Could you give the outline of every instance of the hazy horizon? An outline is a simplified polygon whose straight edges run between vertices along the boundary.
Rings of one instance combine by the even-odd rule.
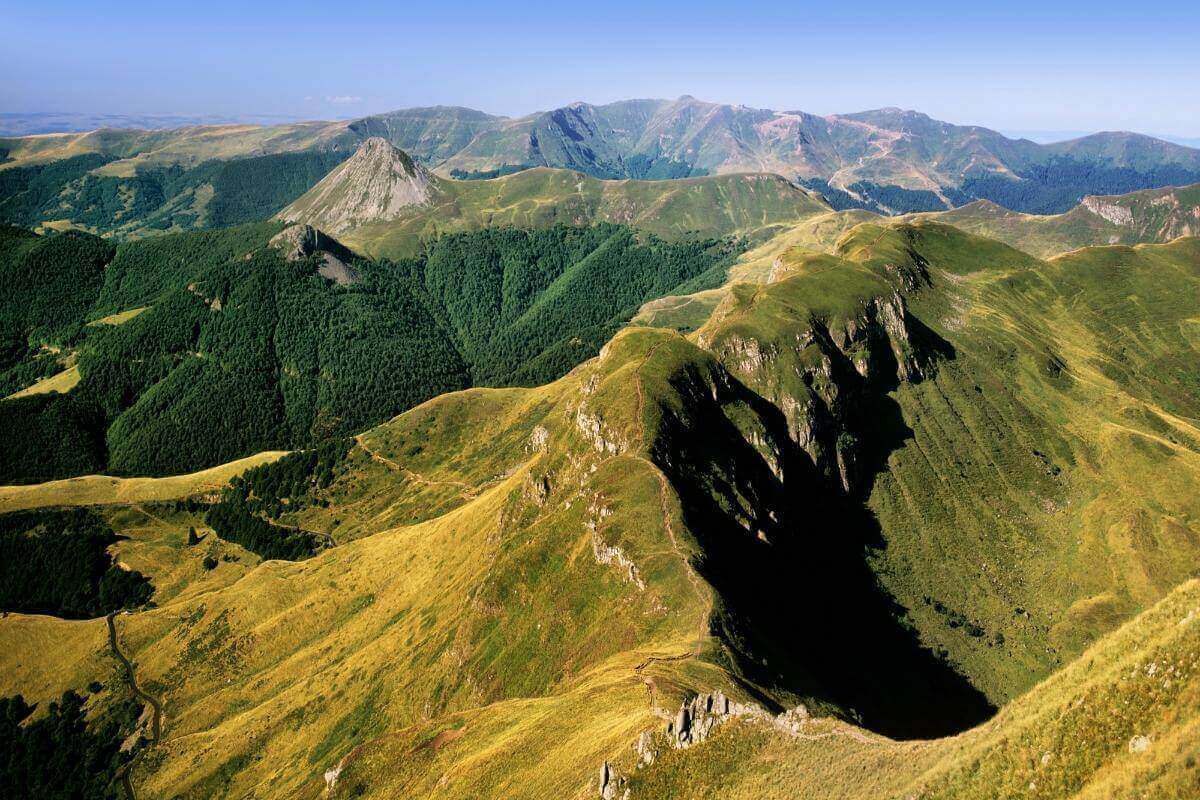
[[[364,116],[402,110],[397,108],[353,114],[310,116],[287,114],[252,114],[234,115],[176,112],[137,114],[86,113],[66,111],[0,111],[0,136],[13,136],[84,132],[102,127],[119,128],[166,129],[191,125],[255,124],[265,125],[313,121],[349,120]],[[995,130],[1010,139],[1027,139],[1042,144],[1066,141],[1106,131],[1092,130],[1014,130],[1002,127]],[[1200,138],[1148,130],[1121,129],[1125,131],[1149,136],[1181,145],[1200,149]],[[966,120],[939,120],[958,125],[978,124]],[[454,103],[439,103],[444,106],[461,105]],[[34,124],[31,118],[36,118],[42,124]],[[836,112],[846,115],[854,111]],[[773,109],[779,111],[804,109]],[[862,112],[873,109],[856,109]]]
[[[914,8],[877,3],[804,7],[752,1],[730,10],[726,4],[669,2],[650,8],[622,0],[606,5],[603,17],[582,9],[540,3],[517,10],[470,2],[448,9],[402,9],[378,3],[341,3],[336,14],[312,2],[241,4],[215,0],[199,11],[132,2],[101,8],[74,0],[12,9],[7,14],[12,35],[0,59],[0,111],[130,115],[281,116],[308,119],[355,117],[403,107],[454,104],[512,117],[581,100],[599,104],[634,97],[673,97],[686,94],[717,102],[827,114],[890,106],[916,109],[942,120],[1010,131],[1072,131],[1130,130],[1175,138],[1200,139],[1200,51],[1193,40],[1200,18],[1197,7],[1167,4],[1149,16],[1144,9],[1097,3],[1038,4],[1021,0],[1001,10],[937,2]]]

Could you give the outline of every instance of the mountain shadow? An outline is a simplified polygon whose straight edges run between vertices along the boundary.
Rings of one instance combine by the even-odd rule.
[[[790,439],[782,412],[719,368],[717,376],[677,375],[673,386],[685,400],[682,413],[663,408],[664,420],[653,456],[679,492],[686,524],[698,538],[704,553],[695,566],[719,594],[712,624],[736,670],[763,701],[778,707],[803,699],[895,739],[931,738],[957,733],[987,720],[997,709],[963,676],[921,644],[914,630],[905,623],[903,609],[882,589],[866,560],[867,550],[883,543],[879,522],[863,502],[862,488],[849,493],[816,466],[808,454]],[[896,401],[883,392],[874,392],[864,410],[873,422],[862,430],[871,445],[859,461],[863,473],[885,467],[887,455],[911,435]],[[745,421],[727,411],[734,406],[750,408],[765,432],[765,443],[745,434]]]

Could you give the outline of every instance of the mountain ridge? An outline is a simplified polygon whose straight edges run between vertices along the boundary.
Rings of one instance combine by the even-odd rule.
[[[685,95],[674,100],[639,99],[597,105],[581,102],[512,119],[452,105],[405,109],[343,121],[147,132],[109,130],[44,138],[0,139],[10,159],[6,169],[84,153],[104,153],[117,160],[98,169],[98,174],[126,177],[155,164],[198,164],[206,158],[232,158],[312,150],[352,150],[365,138],[380,135],[444,177],[485,177],[540,165],[574,169],[596,177],[665,179],[732,172],[776,172],[825,194],[829,202],[893,213],[940,210],[984,198],[1021,212],[1052,213],[1066,211],[1086,194],[1107,194],[1200,181],[1200,151],[1141,134],[1105,132],[1043,146],[1026,139],[1012,139],[985,127],[944,123],[917,111],[887,108],[826,116],[706,102]]]

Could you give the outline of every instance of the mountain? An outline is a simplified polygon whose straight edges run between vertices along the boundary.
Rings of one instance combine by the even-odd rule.
[[[379,159],[353,158],[279,214],[280,219],[303,222],[332,230],[349,246],[372,257],[400,258],[417,254],[425,242],[444,234],[499,226],[544,227],[556,224],[581,225],[602,222],[624,224],[671,240],[735,234],[763,238],[776,229],[829,209],[819,198],[776,175],[761,174],[731,175],[667,181],[604,181],[576,172],[538,167],[486,181],[462,181],[431,176],[417,165],[411,178],[405,176],[407,156],[392,148],[392,154]],[[401,199],[384,203],[394,181],[404,185]]]
[[[9,263],[0,265],[18,296],[1,310],[5,333],[4,395],[22,395],[0,401],[0,430],[16,437],[0,459],[0,484],[33,483],[106,470],[125,476],[197,471],[264,450],[306,446],[359,431],[439,394],[476,385],[515,385],[551,380],[590,356],[649,299],[720,285],[743,244],[735,240],[695,238],[671,243],[622,225],[550,226],[540,230],[495,229],[442,236],[411,258],[398,262],[368,262],[312,226],[260,223],[236,228],[154,237],[113,247],[103,239],[75,232],[41,237],[13,231]],[[421,173],[380,139],[347,163],[353,170],[361,156],[385,167],[385,183],[371,183],[392,198],[409,199]],[[74,382],[38,384],[40,391],[20,392],[65,369]]]
[[[399,217],[409,208],[430,205],[440,191],[437,180],[408,156],[382,137],[371,137],[364,141],[351,157],[335,168],[311,189],[279,213],[280,218],[290,221],[302,221],[337,234],[368,221],[390,221]]]
[[[539,166],[572,170],[603,179],[668,179],[739,173],[775,173],[820,193],[837,209],[860,208],[888,214],[945,210],[984,198],[1017,212],[1063,214],[1088,195],[1107,195],[1200,182],[1200,151],[1133,133],[1104,133],[1047,145],[1007,137],[983,127],[946,124],[914,111],[886,109],[830,116],[709,103],[685,96],[675,100],[630,100],[601,105],[578,103],[512,120],[454,106],[407,109],[348,121],[192,127],[149,131],[102,129],[90,133],[0,138],[0,221],[27,226],[71,226],[124,236],[235,224],[268,218],[292,202],[368,138],[383,137],[442,178],[488,179]]]
[[[1200,385],[1196,375],[1200,242],[1086,248],[1047,261],[934,221],[881,221],[852,227],[828,253],[786,249],[760,283],[732,283],[695,333],[624,326],[590,357],[541,386],[467,389],[437,396],[377,425],[268,462],[197,496],[197,477],[149,479],[138,489],[159,501],[117,501],[79,519],[36,505],[65,500],[34,486],[0,533],[37,556],[75,529],[98,543],[96,572],[70,573],[85,598],[117,561],[150,581],[153,604],[105,596],[138,609],[103,620],[18,613],[0,619],[0,688],[16,738],[28,704],[56,702],[51,721],[73,708],[62,692],[85,695],[95,726],[56,726],[97,748],[141,733],[146,744],[101,763],[127,770],[136,796],[395,797],[832,797],[1135,796],[1156,791],[1187,797],[1195,778],[1197,590],[1194,565],[1200,552]],[[501,230],[444,237],[456,246],[424,261],[422,287],[463,353],[507,355],[533,318],[569,320],[668,258],[651,252],[621,280],[597,283],[630,259],[633,234],[590,228],[567,233]],[[216,349],[233,335],[232,315],[263,307],[278,315],[247,340],[283,351],[315,301],[362,306],[371,263],[349,287],[315,280],[315,263],[231,247],[218,272],[180,277],[177,294],[212,317],[198,348],[150,310],[113,329],[168,343],[212,373],[183,375],[219,413],[193,429],[220,439],[249,426],[217,382],[235,364]],[[216,291],[261,273],[280,288],[253,297]],[[109,265],[100,296],[139,297]],[[403,367],[380,368],[373,349],[360,353],[367,374],[387,380]],[[157,405],[150,390],[144,424],[181,419]],[[266,374],[292,380],[297,365],[267,357]],[[210,253],[214,233],[175,237]],[[171,434],[146,452],[179,452],[181,440]],[[541,271],[566,262],[571,287]],[[275,276],[288,268],[299,275],[293,290]],[[302,543],[277,558],[265,544]],[[379,281],[401,271],[381,264]]]

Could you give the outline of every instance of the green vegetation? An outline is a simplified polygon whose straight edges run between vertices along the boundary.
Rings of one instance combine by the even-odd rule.
[[[23,335],[32,343],[64,343],[78,334],[81,319],[94,303],[105,277],[103,269],[113,256],[113,245],[97,237],[73,232],[41,237],[16,228],[0,225],[0,277],[6,289],[0,301],[0,321],[9,340]]]
[[[329,543],[327,537],[297,528],[279,524],[277,520],[285,512],[294,514],[303,510],[308,503],[319,502],[316,495],[333,482],[352,444],[348,438],[328,441],[313,449],[289,454],[275,462],[255,467],[232,479],[220,500],[207,511],[206,520],[220,538],[237,543],[265,559],[299,560],[313,556]],[[189,531],[189,543],[195,532]]]
[[[537,168],[486,181],[439,181],[430,204],[407,208],[395,219],[380,221],[364,220],[338,235],[340,240],[358,252],[374,257],[401,258],[419,256],[424,243],[448,233],[499,227],[542,228],[565,224],[574,226],[606,222],[626,225],[670,241],[734,235],[761,238],[782,227],[829,210],[820,200],[777,175],[757,174],[722,175],[671,181],[643,180],[605,181],[567,170]],[[308,221],[302,214],[295,221]]]
[[[206,521],[222,539],[236,543],[266,559],[301,560],[315,555],[324,543],[322,538],[310,532],[295,528],[273,524],[252,513],[244,502],[238,498],[225,498],[206,513]]]
[[[125,608],[141,606],[149,601],[153,588],[141,573],[117,567],[105,550],[118,540],[110,527],[94,512],[82,508],[13,513],[0,516],[0,610],[28,613],[48,613],[68,617],[88,618]]]
[[[72,395],[48,393],[0,401],[0,435],[8,444],[0,450],[0,484],[37,483],[72,476],[102,472],[107,462],[102,418],[91,405]]]
[[[131,660],[169,709],[162,743],[131,771],[138,796],[594,797],[600,764],[610,763],[636,797],[1121,797],[1195,794],[1200,464],[1198,240],[1151,246],[1091,248],[1048,260],[926,219],[891,223],[850,212],[807,221],[735,262],[742,240],[660,237],[632,225],[552,225],[565,205],[538,206],[537,181],[574,179],[580,204],[598,196],[577,176],[532,170],[488,182],[497,206],[539,224],[420,235],[408,256],[375,263],[320,250],[292,261],[265,244],[281,227],[269,224],[123,244],[83,320],[149,308],[118,326],[93,326],[74,342],[82,381],[65,397],[100,414],[109,467],[166,471],[267,445],[304,448],[219,487],[194,477],[176,484],[175,503],[104,508],[121,561],[155,578],[158,605],[121,618]],[[96,661],[97,625],[13,613],[0,622],[0,693],[46,702],[112,667]],[[687,698],[718,689],[757,709],[684,751],[668,747],[666,725]],[[625,324],[644,299],[703,289],[688,335]],[[710,191],[770,190],[768,180],[690,180],[670,201],[700,213]],[[634,743],[647,731],[659,757],[639,770]],[[44,492],[89,499],[81,482]],[[616,196],[658,198],[636,181]],[[732,274],[761,280],[715,288]]]
[[[0,398],[9,395],[63,369],[60,352],[82,336],[82,318],[95,302],[104,277],[104,266],[112,257],[113,245],[90,235],[74,233],[40,237],[22,229],[0,225],[0,282],[5,288],[0,304]]]
[[[94,237],[75,233],[41,237],[12,232],[13,250],[36,248],[46,276],[80,263],[79,248],[97,245],[91,281],[55,308],[10,304],[9,318],[31,330],[69,331],[81,379],[66,395],[50,394],[0,401],[0,430],[13,432],[14,444],[0,461],[0,481],[26,483],[106,470],[120,474],[171,474],[198,470],[264,450],[303,447],[365,428],[439,394],[473,385],[530,384],[555,378],[590,356],[650,298],[720,284],[742,245],[734,240],[692,239],[672,243],[613,224],[582,228],[560,226],[534,231],[499,229],[445,236],[430,243],[419,257],[395,263],[354,261],[354,281],[344,287],[317,275],[324,254],[289,262],[266,243],[280,228],[279,223],[259,223],[234,228],[157,237],[112,247]],[[120,325],[84,326],[82,322],[144,307]],[[13,374],[41,369],[30,357]]]
[[[431,246],[419,262],[425,290],[444,316],[477,385],[532,385],[553,379],[594,353],[632,316],[643,302],[662,295],[719,285],[742,245],[733,241],[705,240],[668,243],[621,226],[602,224],[587,228],[556,227],[534,231],[502,228],[444,237]]]
[[[45,164],[11,168],[0,171],[0,222],[32,228],[45,219],[60,219],[62,208],[60,195],[64,187],[80,180],[92,170],[112,161],[112,157],[94,153],[88,153],[65,158]]]
[[[1067,155],[1057,155],[1045,161],[1015,171],[1017,179],[999,175],[990,175],[965,179],[960,188],[964,197],[985,199],[1016,211],[1035,214],[1056,214],[1068,211],[1086,195],[1117,195],[1155,187],[1188,185],[1200,181],[1200,169],[1174,164],[1163,164],[1141,169],[1130,166],[1111,166]]]
[[[7,797],[74,798],[81,800],[119,800],[123,795],[118,779],[119,771],[130,761],[130,754],[121,750],[122,741],[134,730],[140,708],[132,700],[117,704],[98,719],[88,722],[85,704],[88,698],[68,690],[58,701],[50,703],[47,713],[34,715],[35,710],[21,695],[0,698],[0,793]]]
[[[0,221],[27,227],[63,222],[98,233],[138,234],[230,226],[266,219],[301,195],[350,154],[345,149],[318,149],[203,162],[193,167],[176,164],[139,166],[132,175],[103,173],[97,169],[113,160],[111,156],[84,154],[53,162],[0,171]]]

